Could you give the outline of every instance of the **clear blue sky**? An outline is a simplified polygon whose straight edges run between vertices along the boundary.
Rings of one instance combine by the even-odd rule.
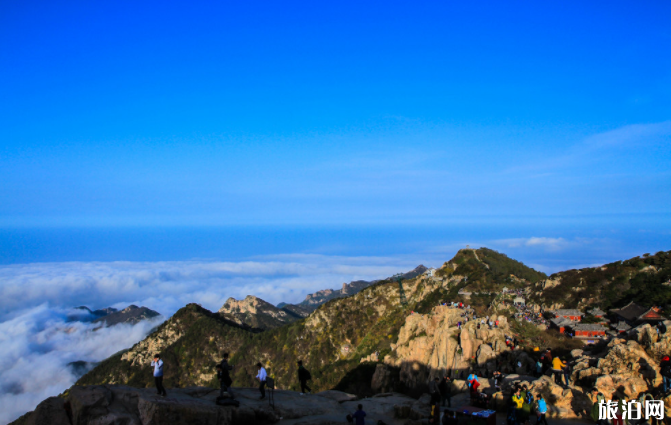
[[[667,2],[315,2],[37,2],[28,0],[0,2],[0,226],[7,228],[44,226],[263,225],[447,224],[467,221],[552,222],[563,219],[619,217],[623,220],[654,222],[654,229],[667,230],[671,206],[671,3]]]

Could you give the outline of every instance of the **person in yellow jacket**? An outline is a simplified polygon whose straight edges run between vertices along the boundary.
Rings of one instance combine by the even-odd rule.
[[[552,372],[554,376],[554,380],[557,385],[563,386],[562,380],[563,370],[563,369],[566,365],[558,356],[553,359],[552,364]]]
[[[521,417],[524,402],[524,398],[521,394],[521,390],[518,386],[512,396],[512,402],[513,408],[511,412],[513,417],[514,423],[516,425],[518,425]]]

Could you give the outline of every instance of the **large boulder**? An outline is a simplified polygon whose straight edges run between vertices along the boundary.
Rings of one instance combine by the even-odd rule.
[[[495,358],[495,354],[493,350],[489,345],[485,344],[481,344],[476,354],[476,361],[479,366],[484,366],[491,359]]]
[[[371,388],[376,392],[390,392],[393,388],[393,376],[391,371],[387,365],[381,364],[377,364],[376,368],[371,381]]]
[[[64,399],[59,397],[50,397],[39,404],[34,411],[29,413],[25,416],[26,420],[22,423],[25,425],[72,425],[68,417]]]

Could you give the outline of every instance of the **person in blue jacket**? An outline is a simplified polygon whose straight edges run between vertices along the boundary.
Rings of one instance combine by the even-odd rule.
[[[549,425],[546,419],[547,407],[546,402],[540,393],[537,396],[536,408],[537,420],[536,425],[543,423],[546,425]]]
[[[352,413],[352,417],[355,421],[355,425],[365,425],[365,418],[366,414],[364,410],[363,412],[363,408],[362,404],[358,404],[358,409],[353,415]]]
[[[156,354],[151,364],[154,369],[153,374],[158,394],[164,397],[167,395],[162,383],[163,381],[163,362],[160,358],[160,354]]]

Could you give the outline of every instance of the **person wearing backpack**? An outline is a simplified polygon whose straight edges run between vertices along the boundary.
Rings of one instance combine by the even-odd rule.
[[[529,420],[531,413],[531,409],[533,402],[533,396],[526,385],[523,385],[520,395],[522,396],[523,402],[522,409],[518,411],[518,422],[525,423],[529,422]]]
[[[663,379],[663,383],[664,393],[671,390],[671,358],[667,355],[662,358],[662,361],[660,362],[660,366],[661,374]]]
[[[234,367],[228,364],[228,360],[229,354],[224,352],[223,359],[219,365],[217,365],[217,376],[220,382],[220,397],[223,397],[223,392],[228,392],[230,398],[235,398],[234,394],[231,387],[232,383],[232,380],[230,376],[230,371]]]
[[[298,366],[298,378],[300,383],[301,389],[301,395],[304,395],[307,391],[307,393],[311,393],[310,386],[309,388],[306,381],[311,380],[311,375],[309,371],[303,366],[303,362],[300,360],[297,362]]]

